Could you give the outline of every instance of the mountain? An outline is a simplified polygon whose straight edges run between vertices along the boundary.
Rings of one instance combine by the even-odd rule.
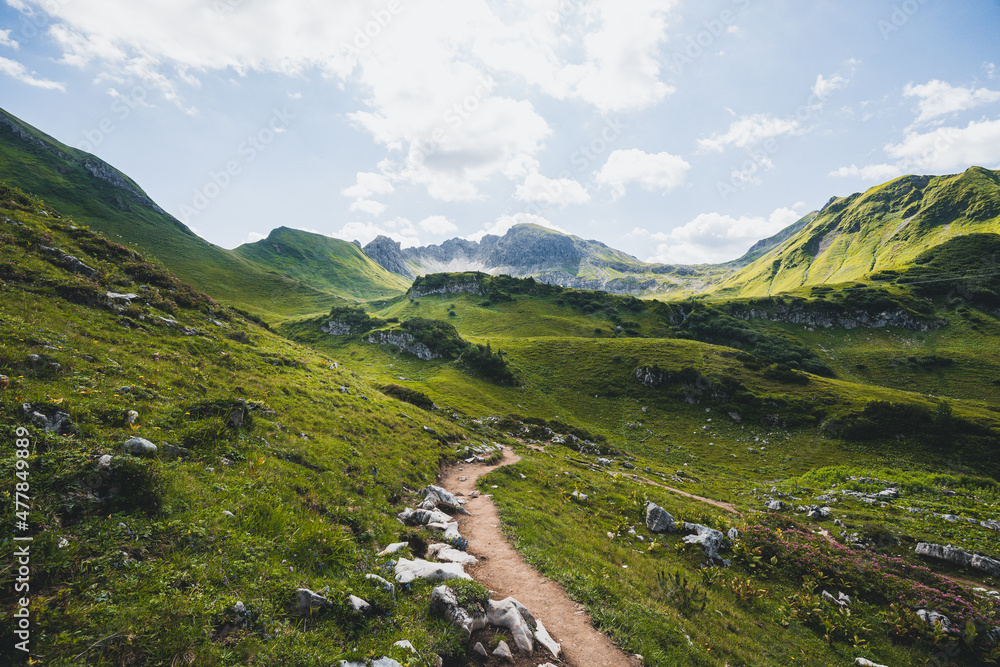
[[[842,283],[861,280],[878,271],[906,267],[925,251],[959,237],[979,233],[995,233],[1000,227],[1000,173],[973,166],[962,174],[945,176],[905,176],[846,198],[835,198],[791,235],[744,267],[721,280],[712,290],[718,295],[760,296],[790,291],[803,286]]]
[[[389,271],[409,278],[441,272],[479,271],[496,275],[507,274],[516,277],[532,277],[544,283],[580,289],[601,290],[616,294],[676,294],[697,292],[732,270],[732,266],[678,266],[646,263],[596,240],[587,240],[533,224],[514,225],[504,236],[486,235],[478,242],[454,238],[439,245],[402,249],[401,244],[381,235],[363,248],[366,254]]]
[[[0,109],[0,180],[42,197],[80,225],[88,225],[163,262],[183,280],[241,307],[272,319],[293,314],[326,310],[343,297],[365,299],[405,290],[405,284],[369,260],[354,247],[313,235],[311,242],[289,239],[290,246],[314,245],[317,249],[306,261],[329,264],[303,269],[299,263],[262,248],[232,251],[210,244],[159,207],[133,180],[95,156],[63,144]]]

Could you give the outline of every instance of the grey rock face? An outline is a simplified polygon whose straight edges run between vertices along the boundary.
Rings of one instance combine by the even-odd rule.
[[[363,248],[363,252],[370,258],[388,271],[413,279],[415,275],[407,265],[399,242],[395,241],[388,237],[380,235]]]
[[[330,335],[337,336],[348,336],[358,332],[357,330],[348,323],[340,320],[332,320],[320,326],[321,331]]]
[[[647,504],[646,513],[646,526],[652,532],[656,533],[673,532],[676,526],[676,521],[674,517],[662,508],[651,502]]]
[[[968,567],[984,572],[992,576],[1000,576],[1000,560],[980,555],[970,554],[957,548],[929,543],[919,543],[915,550],[916,555],[942,560],[959,566]]]
[[[734,317],[745,320],[760,319],[768,321],[781,322],[814,327],[850,329],[895,327],[922,332],[938,330],[945,325],[944,321],[921,318],[900,308],[870,313],[862,310],[842,311],[830,309],[820,310],[815,307],[780,305],[770,310],[756,309],[732,313]]]
[[[699,524],[695,524],[684,522],[683,529],[687,532],[692,533],[683,538],[683,541],[688,544],[700,544],[709,559],[714,560],[719,559],[719,549],[721,548],[724,537],[720,531]]]
[[[383,331],[371,335],[366,339],[370,343],[392,345],[421,359],[427,361],[439,358],[441,356],[422,343],[418,342],[411,334],[397,331]]]

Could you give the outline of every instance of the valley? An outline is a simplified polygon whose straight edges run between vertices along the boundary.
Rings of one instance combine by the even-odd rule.
[[[494,648],[515,644],[516,631],[485,623],[469,637],[437,603],[446,584],[473,620],[512,594],[566,647],[564,655],[516,652],[516,665],[589,665],[579,618],[606,637],[614,654],[645,665],[852,665],[988,664],[1000,658],[1000,276],[1000,174],[976,167],[952,176],[904,177],[852,197],[838,198],[732,264],[691,267],[648,265],[591,242],[525,225],[449,256],[442,248],[409,252],[381,241],[374,249],[280,226],[263,240],[228,251],[206,243],[150,202],[128,178],[101,180],[81,154],[10,118],[0,132],[0,433],[11,443],[29,433],[30,457],[0,460],[0,474],[30,489],[32,657],[38,664],[498,665]],[[441,582],[405,576],[404,561],[453,567],[428,555],[434,542],[487,560],[466,570],[486,588],[461,576]],[[516,561],[526,581],[502,579],[491,569],[501,557]],[[541,580],[566,594],[557,613],[533,587]],[[3,652],[15,645],[13,603],[4,604]],[[599,262],[618,283],[583,290]],[[413,520],[413,509],[427,502],[448,521]],[[10,491],[2,511],[7,526],[19,521]],[[434,503],[438,484],[460,500]],[[461,499],[492,528],[461,514]],[[2,549],[9,564],[16,543],[7,536]]]

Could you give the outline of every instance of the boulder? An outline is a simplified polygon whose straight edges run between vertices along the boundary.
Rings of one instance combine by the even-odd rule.
[[[952,629],[952,623],[948,617],[933,610],[920,609],[916,611],[916,615],[923,621],[932,627],[939,623],[941,624],[943,630],[947,632]]]
[[[513,663],[513,657],[509,647],[505,641],[501,640],[496,648],[493,652],[493,655],[499,659],[504,661]]]
[[[646,508],[646,526],[652,532],[656,533],[673,532],[676,527],[676,521],[673,516],[665,510],[654,503],[650,502]]]
[[[513,598],[509,597],[498,602],[492,601],[486,601],[486,616],[489,624],[508,629],[511,633],[515,646],[522,652],[529,655],[533,652],[533,640],[532,627],[536,625],[535,620],[524,606]]]
[[[456,540],[461,538],[458,528],[457,522],[439,523],[436,522],[427,524],[427,528],[441,532],[443,532],[444,539],[449,540]]]
[[[361,598],[353,595],[349,595],[348,602],[354,612],[362,613],[370,609],[370,604]]]
[[[472,565],[478,563],[478,559],[470,554],[454,548],[447,544],[438,543],[429,546],[427,550],[428,555],[440,561],[465,565]]]
[[[473,578],[465,573],[462,565],[455,563],[432,563],[422,559],[408,560],[401,557],[395,567],[395,578],[397,583],[407,584],[417,579],[425,579],[431,581],[447,581],[453,579],[463,579],[469,580]]]
[[[391,544],[377,554],[379,556],[384,556],[394,554],[399,551],[410,546],[408,542],[400,542]]]
[[[786,509],[786,505],[782,502],[778,500],[770,500],[764,505],[768,510],[775,511],[782,511]]]
[[[395,586],[391,583],[382,577],[376,574],[366,573],[365,578],[376,582],[382,585],[383,589],[391,593],[395,599]]]
[[[22,410],[26,417],[31,420],[32,424],[48,433],[67,434],[72,427],[72,422],[69,414],[61,410],[48,410],[52,414],[47,414],[27,403],[22,405]]]
[[[481,642],[477,642],[473,649],[475,653],[483,657],[488,657],[489,654],[484,647]]]
[[[724,536],[720,531],[698,524],[693,524],[685,522],[682,529],[690,534],[683,538],[683,542],[690,544],[700,544],[710,560],[716,560],[720,558],[718,552],[721,547]]]
[[[972,555],[953,547],[921,542],[917,546],[915,551],[916,555],[942,560],[957,565],[966,567],[971,564]]]
[[[146,439],[138,437],[132,437],[124,445],[124,451],[135,456],[151,455],[156,453],[157,449],[156,445]]]
[[[728,530],[727,537],[731,542],[738,540],[740,534],[738,529],[734,527],[733,527]]]
[[[407,508],[397,515],[397,519],[407,525],[426,525],[430,523],[435,523],[446,524],[451,521],[451,517],[443,512],[433,510],[419,509],[415,510]]]
[[[402,667],[398,662],[387,657],[382,657],[371,661],[371,667]],[[340,667],[368,667],[369,663],[363,662],[350,662],[342,660],[338,663]]]
[[[552,638],[545,628],[541,620],[536,620],[535,639],[552,654],[553,658],[558,658],[561,650],[561,645]]]
[[[308,616],[312,614],[329,608],[333,606],[331,601],[324,597],[306,588],[299,588],[297,591],[297,601],[295,609],[295,613],[300,616]]]
[[[454,590],[447,586],[439,586],[433,589],[431,596],[431,610],[444,616],[447,620],[460,627],[465,633],[468,638],[472,632],[485,628],[487,624],[487,616],[482,613],[474,613],[459,606]]]
[[[860,667],[887,667],[861,657],[857,657],[854,664]]]
[[[1000,577],[1000,560],[980,555],[972,555],[970,562],[970,566],[975,569],[982,571],[994,577]]]
[[[462,506],[461,502],[451,493],[440,487],[432,485],[428,485],[423,492],[425,496],[424,500],[418,505],[418,508],[429,510],[434,510],[443,505],[464,514],[469,514]]]

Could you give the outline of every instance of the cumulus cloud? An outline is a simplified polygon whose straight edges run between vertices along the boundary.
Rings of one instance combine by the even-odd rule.
[[[831,177],[847,178],[856,178],[868,182],[886,182],[903,174],[898,166],[889,164],[877,164],[860,167],[853,164],[848,167],[842,167],[829,173]]]
[[[825,100],[835,92],[847,86],[850,80],[836,73],[827,79],[820,73],[812,89],[814,96],[821,101]]]
[[[375,195],[384,195],[393,193],[395,189],[391,182],[382,174],[370,172],[357,172],[355,185],[343,189],[340,194],[356,199],[350,206],[351,211],[363,212],[373,216],[378,216],[386,210],[386,205],[369,198]]]
[[[611,187],[615,199],[624,196],[628,183],[637,183],[646,191],[668,191],[685,183],[691,165],[682,158],[665,152],[650,154],[638,149],[613,151],[596,177],[598,183]]]
[[[726,132],[714,134],[706,139],[699,139],[698,144],[701,151],[706,152],[721,152],[730,147],[747,148],[772,138],[787,135],[801,134],[802,130],[800,123],[796,120],[779,119],[767,114],[754,114],[747,116],[743,116],[732,123]]]
[[[680,0],[585,0],[566,9],[556,0],[549,0],[543,10],[533,0],[517,0],[499,5],[483,0],[363,0],[347,3],[316,3],[311,0],[289,0],[283,3],[206,3],[200,0],[133,2],[126,0],[76,0],[52,5],[49,35],[62,52],[61,63],[101,71],[100,78],[150,81],[168,99],[183,107],[184,89],[206,73],[226,71],[242,76],[252,71],[301,76],[317,71],[342,86],[349,84],[364,92],[360,102],[347,118],[386,149],[386,171],[396,183],[418,184],[439,201],[473,200],[480,196],[479,187],[497,175],[519,181],[528,174],[522,167],[536,157],[551,129],[530,100],[495,89],[494,77],[556,99],[582,101],[605,113],[646,108],[674,90],[661,80],[660,54],[669,21]],[[19,3],[24,11],[39,1]]]
[[[2,46],[14,49],[18,49],[20,45],[18,42],[10,37],[11,30],[0,30],[0,46]]]
[[[348,241],[359,241],[363,246],[380,236],[386,236],[401,243],[403,248],[420,246],[421,242],[417,231],[411,222],[404,218],[398,218],[382,225],[364,222],[349,222],[336,231],[329,235],[333,237]]]
[[[31,73],[19,62],[5,58],[0,57],[0,73],[5,74],[27,85],[44,89],[66,92],[65,84],[45,79],[41,79],[37,78]]]
[[[772,236],[800,219],[802,214],[790,208],[779,208],[766,218],[750,216],[735,217],[714,212],[702,214],[687,223],[668,232],[652,233],[642,228],[637,228],[631,233],[635,237],[648,237],[651,241],[658,242],[655,253],[648,261],[675,264],[719,263],[736,259],[746,252],[757,241]]]
[[[254,243],[266,239],[267,235],[256,232],[249,232],[247,239],[243,243]]]
[[[537,173],[533,173],[528,175],[524,182],[517,186],[515,196],[519,201],[544,203],[556,206],[565,206],[571,204],[581,204],[589,202],[591,198],[585,187],[577,181],[567,178],[551,179]]]
[[[921,85],[908,84],[903,91],[904,96],[918,99],[919,114],[913,125],[923,124],[943,116],[972,109],[979,106],[1000,101],[1000,92],[984,88],[977,89],[953,86],[945,81],[933,80]]]
[[[361,212],[373,216],[379,216],[388,208],[383,204],[375,200],[363,199],[359,199],[353,202],[352,202],[349,208],[352,212]]]
[[[943,127],[927,132],[910,132],[900,143],[887,145],[884,152],[904,170],[925,173],[940,173],[955,169],[963,169],[975,165],[994,168],[1000,165],[1000,119],[970,122],[966,127]]]
[[[440,236],[452,234],[458,231],[457,225],[446,217],[438,215],[427,217],[418,224],[420,228],[432,234]]]

